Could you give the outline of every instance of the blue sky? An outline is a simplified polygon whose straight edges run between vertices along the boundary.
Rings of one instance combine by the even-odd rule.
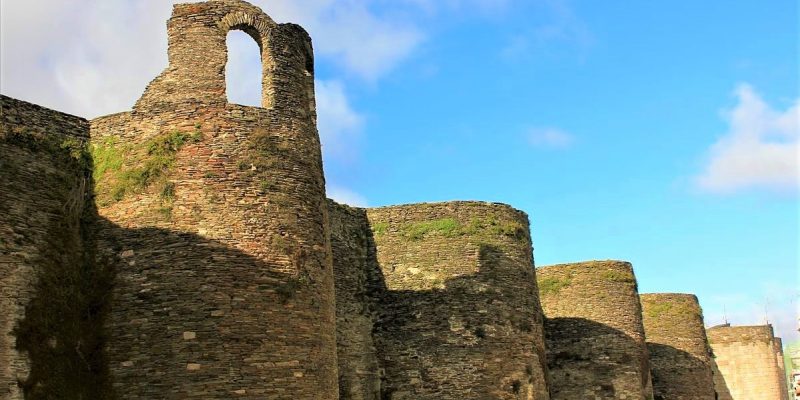
[[[254,2],[280,22],[298,22],[311,32],[315,47],[319,118],[329,195],[352,204],[373,206],[454,199],[500,201],[525,211],[530,215],[537,265],[593,259],[621,259],[633,261],[642,292],[691,292],[699,295],[709,325],[722,322],[724,312],[733,324],[760,324],[766,315],[785,339],[797,339],[798,294],[798,134],[798,6],[796,1],[740,2],[721,1],[611,2],[552,0],[275,0]],[[149,81],[167,65],[165,24],[172,2],[80,0],[68,7],[55,0],[2,1],[2,93],[87,117],[129,109]],[[259,62],[255,45],[245,34],[229,33],[229,96],[235,103],[258,104]],[[32,32],[31,26],[49,26]]]

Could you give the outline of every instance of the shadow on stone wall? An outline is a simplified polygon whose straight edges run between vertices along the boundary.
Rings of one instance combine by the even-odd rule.
[[[621,376],[638,372],[639,354],[634,351],[642,345],[622,331],[592,320],[581,318],[561,317],[559,318],[545,318],[545,334],[547,350],[547,361],[550,379],[554,384],[550,387],[552,399],[602,398],[617,398],[625,393],[619,392],[614,384]],[[627,388],[623,392],[631,391],[640,392],[647,384],[646,380],[634,388]]]
[[[237,319],[237,310],[247,310],[250,301],[280,302],[289,306],[308,289],[301,283],[294,284],[274,271],[275,267],[223,243],[193,234],[153,228],[127,229],[102,218],[93,221],[82,219],[87,233],[81,239],[86,249],[83,253],[70,235],[59,236],[65,243],[43,254],[38,266],[36,290],[16,331],[18,348],[27,352],[30,358],[30,376],[20,383],[28,399],[63,398],[115,398],[110,387],[123,388],[126,396],[146,396],[156,393],[177,395],[202,386],[209,396],[223,398],[230,395],[229,384],[218,385],[219,381],[233,382],[244,387],[265,387],[264,382],[258,382],[258,367],[245,359],[258,351],[262,344],[252,332],[252,324]],[[116,300],[115,304],[127,310],[109,309],[112,291],[121,284],[136,289],[121,291],[130,298]],[[122,269],[133,267],[133,262],[140,273],[134,281],[122,282],[116,278]],[[146,254],[125,257],[124,249],[149,247]],[[151,380],[144,388],[142,375],[159,375],[158,384]],[[184,340],[183,331],[191,331],[203,340]],[[187,363],[203,363],[201,370],[187,371]],[[115,337],[116,348],[108,349],[109,336]],[[269,340],[274,332],[260,334],[261,340]],[[228,362],[232,357],[241,360],[238,366]],[[127,362],[134,362],[129,368],[120,368]],[[285,368],[287,376],[292,376],[291,368]],[[63,232],[62,226],[53,232]],[[109,365],[114,373],[109,375]]]
[[[721,400],[733,400],[733,398],[727,383],[724,376],[719,369],[715,359],[712,358],[711,362],[716,399]]]
[[[0,266],[4,274],[0,289],[5,316],[13,328],[7,333],[16,355],[6,354],[9,365],[0,366],[0,372],[7,372],[0,393],[16,398],[15,393],[28,399],[75,398],[107,398],[110,388],[106,358],[103,351],[104,335],[102,328],[108,314],[107,297],[110,292],[110,274],[106,264],[95,256],[96,209],[92,200],[91,158],[85,150],[85,140],[80,129],[70,129],[66,121],[80,119],[51,111],[44,111],[36,106],[3,97],[3,111],[9,113],[0,140],[0,180],[3,184],[0,202]],[[14,125],[18,120],[29,124],[21,128]]]
[[[655,400],[666,400],[689,397],[698,394],[691,392],[692,388],[704,388],[705,377],[710,367],[705,361],[687,352],[668,345],[647,342],[647,347],[653,361],[652,377]],[[715,388],[715,398],[720,398],[719,389]]]
[[[539,365],[526,365],[518,363],[518,336],[534,332],[534,325],[543,322],[535,320],[535,305],[532,301],[524,310],[508,307],[504,298],[515,294],[496,288],[498,265],[513,265],[497,247],[486,244],[479,245],[479,273],[445,280],[438,289],[424,290],[388,290],[377,259],[374,238],[369,235],[370,294],[379,304],[373,334],[383,371],[380,399],[385,400],[416,397],[418,388],[428,398],[454,399],[458,398],[539,399],[547,389],[541,372],[545,370],[543,354],[537,354],[533,341],[527,349],[531,354],[528,359],[539,360]]]
[[[287,320],[294,315],[291,311],[312,303],[313,277],[291,278],[277,271],[277,267],[217,240],[212,240],[190,233],[151,228],[127,229],[102,219],[100,248],[116,255],[122,255],[115,270],[114,299],[108,326],[114,338],[108,345],[108,357],[115,385],[124,388],[127,397],[140,398],[201,392],[212,398],[227,398],[234,389],[247,388],[249,393],[281,393],[277,387],[281,380],[294,382],[297,373],[309,377],[327,366],[307,364],[299,354],[315,350],[307,338],[316,336],[315,332],[296,332]],[[134,255],[125,253],[135,248]],[[265,347],[278,350],[266,352]]]

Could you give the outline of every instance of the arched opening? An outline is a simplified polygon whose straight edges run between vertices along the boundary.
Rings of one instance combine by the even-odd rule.
[[[261,50],[257,42],[247,33],[241,30],[230,30],[227,35],[226,41],[228,58],[225,71],[227,102],[237,104],[262,107],[262,69]]]

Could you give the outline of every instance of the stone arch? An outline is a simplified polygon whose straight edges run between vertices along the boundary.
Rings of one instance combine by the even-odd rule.
[[[279,111],[287,116],[307,119],[314,124],[316,113],[314,90],[313,52],[310,35],[301,27],[291,23],[277,24],[259,8],[240,0],[211,0],[203,3],[176,4],[167,25],[169,66],[156,79],[152,81],[134,107],[134,111],[158,111],[172,108],[177,104],[196,104],[220,106],[227,104],[225,73],[227,58],[226,38],[229,31],[240,30],[252,37],[260,47],[262,66],[262,107]]]
[[[151,83],[134,108],[136,110],[161,109],[164,104],[174,103],[227,104],[224,68],[227,63],[226,36],[232,30],[241,30],[254,39],[260,49],[262,65],[262,108],[272,108],[279,102],[275,98],[289,93],[276,87],[292,83],[283,81],[275,75],[296,76],[291,70],[302,68],[293,60],[283,60],[278,52],[285,46],[296,47],[297,43],[286,39],[281,25],[277,24],[259,8],[240,0],[214,0],[203,3],[176,4],[167,25],[169,67]],[[270,41],[280,42],[277,46]]]
[[[252,38],[258,46],[260,52],[261,68],[261,106],[264,108],[271,108],[274,103],[272,96],[273,90],[271,90],[273,69],[274,62],[272,60],[268,45],[270,30],[275,24],[273,20],[265,14],[256,14],[239,11],[233,11],[221,18],[217,24],[223,36],[226,37],[230,31],[237,30],[244,32]],[[228,63],[226,45],[226,53],[225,68]]]

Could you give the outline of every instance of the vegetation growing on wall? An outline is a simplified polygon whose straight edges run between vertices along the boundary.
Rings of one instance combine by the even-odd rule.
[[[243,172],[246,177],[250,177],[256,183],[256,187],[262,192],[265,193],[276,188],[270,175],[270,172],[275,166],[276,153],[280,153],[286,150],[286,144],[280,142],[280,138],[265,130],[257,130],[248,137],[249,142],[244,159],[237,163],[238,169]]]
[[[159,193],[166,194],[164,206],[171,210],[171,197],[174,193],[174,186],[170,190],[167,178],[170,170],[175,162],[178,151],[187,144],[199,142],[203,137],[199,130],[191,133],[175,131],[158,135],[140,144],[134,144],[120,145],[113,136],[98,140],[91,145],[91,153],[95,164],[93,174],[96,184],[95,188],[98,204],[102,206],[106,206],[121,200],[128,195],[142,192],[152,186],[158,186]]]
[[[564,277],[546,277],[538,279],[538,284],[539,290],[541,295],[546,295],[555,294],[559,293],[562,289],[569,286],[572,281],[571,276],[566,276]]]
[[[54,158],[54,162],[61,163],[68,165],[69,170],[87,170],[92,164],[91,156],[88,152],[84,141],[75,137],[68,137],[53,135],[34,135],[26,133],[17,133],[11,132],[2,139],[7,143],[27,150],[32,153],[41,153]]]
[[[627,283],[634,283],[636,282],[635,278],[632,273],[614,270],[605,270],[602,275],[604,279],[616,282]]]
[[[453,218],[444,218],[425,221],[420,221],[408,223],[400,227],[401,234],[408,239],[413,241],[420,240],[429,235],[433,235],[445,237],[472,236],[510,236],[519,238],[525,236],[525,227],[518,222],[514,221],[501,220],[492,214],[484,217],[478,217],[471,219],[468,223],[463,223]],[[383,231],[378,232],[374,227],[381,225],[378,223],[373,226],[373,230],[378,237]]]
[[[372,231],[374,236],[378,237],[381,236],[386,233],[389,227],[388,223],[384,222],[378,222],[371,225]]]
[[[643,302],[643,309],[645,316],[653,319],[653,321],[658,321],[659,319],[668,315],[679,316],[689,316],[694,315],[699,316],[701,315],[701,311],[690,303],[682,301],[670,301],[666,300],[657,302],[644,299]],[[668,322],[668,318],[664,320]]]

